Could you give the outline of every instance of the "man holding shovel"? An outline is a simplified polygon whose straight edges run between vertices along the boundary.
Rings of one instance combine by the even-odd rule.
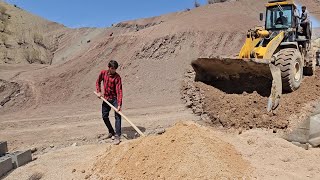
[[[99,98],[103,97],[119,111],[121,111],[122,101],[122,84],[120,75],[116,72],[118,65],[117,61],[113,60],[111,60],[108,64],[108,70],[102,70],[100,73],[96,82],[96,91]],[[109,113],[111,109],[111,108],[107,103],[103,102],[102,107],[102,117],[106,126],[107,126],[109,133],[107,138],[112,138],[112,140],[114,136],[114,144],[117,145],[120,143],[121,129],[121,117],[116,111],[115,114],[115,132],[110,122],[109,117]],[[103,89],[104,93],[102,95],[101,92],[101,81],[103,81]]]

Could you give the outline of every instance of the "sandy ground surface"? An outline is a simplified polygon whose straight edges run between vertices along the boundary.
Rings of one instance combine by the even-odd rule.
[[[315,77],[306,77],[300,89],[296,92],[284,95],[279,110],[276,115],[265,114],[267,98],[265,94],[257,92],[231,92],[233,83],[225,84],[225,88],[192,82],[189,88],[185,88],[193,74],[190,64],[195,58],[222,55],[235,56],[239,51],[244,41],[247,30],[259,24],[258,17],[263,10],[265,1],[240,0],[233,2],[220,3],[157,17],[123,22],[106,29],[69,29],[56,25],[49,31],[56,41],[56,47],[49,52],[54,54],[51,64],[0,64],[0,138],[8,141],[9,151],[37,148],[33,155],[36,160],[9,173],[4,179],[52,179],[119,178],[130,179],[153,178],[152,172],[158,173],[156,178],[188,178],[201,179],[205,177],[209,179],[219,178],[216,174],[228,177],[246,177],[254,179],[319,179],[319,149],[304,150],[280,138],[282,132],[292,129],[309,115],[318,102],[319,80],[319,71]],[[111,146],[111,140],[106,138],[106,129],[101,119],[100,111],[101,101],[97,99],[93,93],[96,79],[100,70],[104,69],[109,59],[117,59],[120,64],[119,72],[124,84],[124,103],[123,112],[149,137],[136,139],[136,133],[127,123],[123,123],[123,141],[120,146]],[[307,0],[303,2],[314,11],[320,6],[317,1]],[[184,103],[185,97],[189,97],[194,105]],[[197,125],[191,122],[175,124],[180,121],[196,121]],[[164,135],[155,135],[165,130]],[[147,164],[150,171],[144,171]],[[111,165],[103,162],[112,161]],[[187,172],[188,167],[195,167]],[[203,176],[196,173],[202,171]],[[179,168],[178,174],[173,173]]]
[[[184,179],[190,177],[194,177],[191,179],[221,179],[221,177],[232,178],[267,179],[318,179],[320,170],[317,159],[320,157],[320,151],[317,149],[305,150],[290,143],[279,137],[270,130],[256,129],[247,131],[240,134],[234,133],[221,129],[214,129],[189,122],[184,121],[177,124],[161,135],[151,135],[147,137],[129,141],[125,141],[118,146],[113,146],[107,141],[101,144],[89,145],[85,145],[77,147],[69,147],[52,151],[40,156],[32,162],[10,173],[5,179],[27,179],[33,176],[40,176],[44,179],[134,179],[148,178],[169,179]]]

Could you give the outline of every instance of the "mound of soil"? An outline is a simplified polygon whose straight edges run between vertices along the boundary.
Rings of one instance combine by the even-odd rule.
[[[222,140],[211,129],[200,127],[195,124],[178,123],[166,131],[163,135],[157,136],[150,136],[126,143],[108,150],[98,159],[93,168],[93,175],[101,179],[111,179],[116,177],[122,179],[153,179],[157,178],[162,179],[218,179],[224,178],[229,179],[239,179],[246,176],[250,172],[250,168],[248,162],[244,161],[241,156],[232,145]]]
[[[224,82],[215,82],[210,84],[206,84],[201,82],[192,82],[195,73],[191,72],[186,74],[187,79],[183,88],[182,93],[183,97],[187,103],[187,106],[191,107],[195,113],[200,115],[211,124],[230,128],[232,127],[249,129],[257,127],[258,128],[270,128],[283,129],[287,128],[292,124],[296,124],[307,118],[311,113],[317,100],[319,100],[320,90],[320,83],[319,79],[320,75],[319,69],[314,76],[311,77],[305,76],[301,86],[297,91],[282,95],[279,108],[274,113],[267,113],[267,107],[268,96],[270,93],[271,81],[269,86],[262,81],[248,77],[246,79],[241,79],[237,82],[228,81]],[[260,87],[256,90],[252,90],[251,85],[256,84]],[[239,88],[240,86],[245,88]]]

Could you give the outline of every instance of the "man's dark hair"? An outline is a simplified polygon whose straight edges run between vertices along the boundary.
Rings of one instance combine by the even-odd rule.
[[[114,60],[110,60],[110,62],[108,64],[109,69],[111,67],[117,69],[118,67],[118,62]]]
[[[302,6],[302,9],[306,9],[306,6]]]

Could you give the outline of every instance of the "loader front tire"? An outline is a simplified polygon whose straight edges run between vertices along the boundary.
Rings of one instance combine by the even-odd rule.
[[[302,57],[299,51],[299,50],[292,48],[287,48],[279,51],[277,56],[276,65],[280,66],[282,82],[283,91],[286,92],[291,92],[296,90],[299,88],[302,81],[303,75],[303,68]]]

